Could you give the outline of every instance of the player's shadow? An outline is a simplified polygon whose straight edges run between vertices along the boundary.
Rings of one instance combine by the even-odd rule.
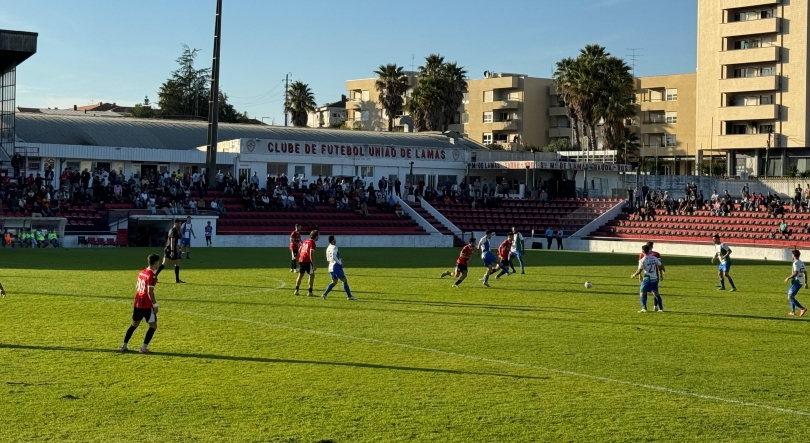
[[[790,322],[799,320],[799,316],[793,317],[781,317],[759,316],[744,314],[726,314],[722,313],[690,312],[672,312],[672,314],[682,316],[716,317],[735,319],[745,319],[760,320],[777,321]]]
[[[350,367],[372,369],[402,371],[412,371],[442,374],[484,376],[524,379],[546,380],[551,377],[468,371],[450,369],[421,367],[401,366],[356,362],[342,362],[294,359],[283,359],[259,357],[234,356],[210,354],[182,353],[173,352],[154,352],[147,358],[158,357],[169,357],[205,360],[217,360],[274,364],[315,365],[342,367]],[[110,349],[84,348],[74,348],[70,347],[9,344],[0,343],[0,349],[90,353],[113,354],[122,354],[118,351]],[[121,355],[134,355],[136,352],[128,352]]]

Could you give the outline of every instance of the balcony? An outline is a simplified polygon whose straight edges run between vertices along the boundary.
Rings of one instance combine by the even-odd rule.
[[[561,106],[557,106],[549,108],[549,116],[567,116],[567,111],[565,107]]]
[[[514,109],[518,109],[519,105],[519,100],[497,100],[492,102],[491,102],[493,110],[501,110]]]
[[[643,134],[656,134],[671,133],[674,126],[674,124],[670,124],[666,123],[662,120],[663,121],[648,122],[644,122],[640,127],[640,132]]]
[[[757,63],[770,62],[775,62],[780,60],[780,47],[776,46],[765,47],[749,49],[733,50],[721,51],[719,59],[721,65],[731,65]]]
[[[772,104],[767,105],[743,106],[733,106],[721,107],[719,111],[719,119],[722,121],[744,121],[749,122],[755,120],[774,120],[778,118],[778,105]]]
[[[766,148],[769,135],[767,134],[746,134],[742,135],[724,135],[718,136],[718,145],[723,147],[723,149],[752,148]],[[778,140],[779,138],[777,134],[773,134],[771,140]]]
[[[572,133],[572,129],[569,127],[560,127],[556,128],[549,128],[549,138],[570,137]]]
[[[493,122],[489,124],[492,131],[519,131],[519,120],[514,119],[510,121]]]
[[[775,17],[765,19],[734,22],[725,23],[720,26],[721,37],[732,37],[762,34],[770,34],[779,32],[780,28],[780,19]]]
[[[760,91],[771,91],[779,89],[779,76],[763,76],[761,77],[751,77],[737,78],[721,79],[719,83],[719,92],[724,93]]]
[[[639,102],[640,110],[643,111],[663,111],[671,109],[677,104],[677,101],[654,100],[656,101],[643,101]]]
[[[721,4],[721,8],[725,10],[743,8],[758,6],[769,5],[774,5],[780,2],[777,0],[722,0]]]
[[[499,89],[511,89],[519,87],[519,77],[515,76],[509,76],[507,77],[492,77],[484,79],[486,88]]]

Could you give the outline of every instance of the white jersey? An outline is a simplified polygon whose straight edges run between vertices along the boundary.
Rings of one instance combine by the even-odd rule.
[[[191,239],[192,225],[191,223],[183,223],[181,227],[181,231],[183,238],[187,239]]]
[[[806,272],[805,264],[800,260],[796,260],[793,264],[792,270],[798,274],[791,280],[792,285],[793,284],[801,285],[804,284],[804,279],[806,276],[807,270]]]
[[[481,252],[482,259],[483,258],[485,258],[487,254],[491,252],[490,249],[490,239],[485,236],[480,239],[478,244],[478,248]]]
[[[731,251],[729,247],[724,243],[720,243],[715,245],[715,249],[718,259],[720,259],[720,264],[726,263],[729,259],[728,257],[724,258],[723,257],[728,255]]]
[[[328,268],[329,272],[334,271],[335,264],[342,267],[342,260],[340,257],[338,246],[334,245],[329,245],[326,250],[326,257],[328,264]]]
[[[638,269],[644,272],[646,278],[652,281],[658,281],[658,269],[662,264],[660,260],[656,257],[652,255],[645,255],[639,262]]]
[[[518,246],[517,246],[520,242],[521,246],[520,250],[522,250],[522,246],[523,238],[522,234],[518,232],[514,234],[514,240],[511,247],[511,252],[517,252],[518,250]]]

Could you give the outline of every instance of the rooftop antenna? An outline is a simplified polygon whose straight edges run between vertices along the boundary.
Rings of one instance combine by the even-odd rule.
[[[412,54],[411,71],[415,71],[415,54]]]
[[[627,56],[631,63],[632,74],[635,78],[635,71],[636,63],[638,58],[643,57],[643,54],[637,54],[636,52],[645,49],[643,48],[627,48],[628,53]]]

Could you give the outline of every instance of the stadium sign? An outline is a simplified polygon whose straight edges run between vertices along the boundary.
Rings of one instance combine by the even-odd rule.
[[[622,172],[628,172],[632,171],[632,166],[624,164],[598,163],[543,161],[493,161],[491,162],[474,162],[470,163],[470,169],[528,169],[557,170],[578,170],[599,171]]]
[[[435,161],[465,161],[459,149],[450,149],[415,147],[402,147],[331,143],[323,142],[279,141],[270,141],[261,149],[257,146],[252,150],[246,145],[246,153],[275,155],[314,156],[337,158],[397,159],[407,159]]]

